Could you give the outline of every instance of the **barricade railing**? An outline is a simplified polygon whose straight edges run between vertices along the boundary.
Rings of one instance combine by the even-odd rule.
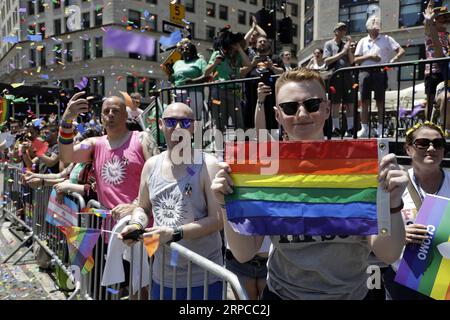
[[[22,184],[22,168],[19,166],[3,162],[2,167],[4,176],[3,187],[4,204],[2,208],[2,218],[11,222],[9,229],[21,242],[1,263],[7,263],[11,258],[17,254],[22,247],[29,246],[12,264],[16,264],[22,260],[32,249],[35,242],[51,259],[52,263],[56,264],[67,277],[69,281],[73,283],[74,289],[67,300],[75,299],[81,287],[81,283],[77,280],[69,269],[68,263],[68,251],[65,237],[59,229],[47,223],[46,218],[47,209],[51,191],[51,187],[45,187],[34,189]],[[70,195],[77,204],[80,210],[85,206],[83,197],[78,194],[74,193]],[[23,239],[18,232],[14,232],[15,226],[19,226],[25,230],[27,234]]]

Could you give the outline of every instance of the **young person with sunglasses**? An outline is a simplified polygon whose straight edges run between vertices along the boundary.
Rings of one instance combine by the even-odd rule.
[[[427,194],[432,194],[450,198],[450,175],[448,171],[444,171],[441,166],[445,151],[446,143],[444,132],[440,127],[431,122],[425,122],[415,126],[408,131],[406,136],[405,147],[407,154],[412,158],[412,167],[408,171],[409,176],[411,183],[405,191],[403,195],[404,208],[402,210],[402,214],[406,229],[405,245],[420,245],[424,240],[428,238],[426,226],[414,222],[418,211],[422,202]],[[387,293],[387,298],[395,300],[429,300],[430,298],[399,284],[394,281],[401,259],[399,259],[385,272],[383,276]]]
[[[400,256],[405,236],[404,223],[399,213],[402,206],[402,194],[408,182],[407,173],[399,168],[394,154],[389,154],[382,158],[380,163],[379,186],[390,193],[391,221],[391,235],[352,236],[344,235],[335,237],[295,235],[291,237],[279,236],[270,236],[272,245],[269,252],[267,285],[263,293],[262,299],[371,299],[367,285],[368,254],[373,251],[377,257],[387,263],[392,263]],[[275,87],[276,97],[275,111],[277,121],[286,131],[289,141],[324,140],[323,126],[330,113],[330,104],[326,96],[325,86],[318,72],[302,68],[297,70],[286,72],[278,79]],[[238,261],[244,262],[253,258],[261,246],[264,236],[246,236],[236,233],[227,222],[223,195],[233,193],[233,182],[230,176],[231,168],[225,163],[220,163],[221,170],[215,176],[212,185],[217,201],[221,206],[224,219],[224,229],[231,251]]]
[[[191,140],[194,130],[194,115],[192,110],[186,105],[182,103],[173,103],[167,107],[159,121],[159,126],[164,135],[168,149],[159,155],[151,158],[145,164],[142,172],[138,207],[134,210],[130,223],[121,233],[122,237],[131,232],[145,228],[150,218],[154,218],[154,226],[144,230],[143,238],[159,234],[159,242],[163,244],[174,241],[220,265],[223,265],[222,244],[219,231],[222,227],[222,220],[219,207],[210,188],[212,179],[217,171],[217,160],[212,156],[201,152],[197,160],[194,156],[197,151],[192,152]],[[165,259],[163,263],[163,250],[158,250],[155,254],[152,276],[153,276],[152,299],[160,299],[160,286],[164,287],[164,300],[172,299],[173,277],[173,268],[171,264],[171,250],[165,253]],[[180,257],[177,262],[176,283],[176,299],[186,301],[188,269],[187,260]],[[204,271],[196,265],[192,265],[192,299],[203,299]],[[220,300],[222,296],[222,283],[219,278],[210,273],[208,286],[209,300]],[[134,244],[137,240],[127,239],[123,241],[129,245]],[[160,278],[162,262],[164,270],[164,278]]]

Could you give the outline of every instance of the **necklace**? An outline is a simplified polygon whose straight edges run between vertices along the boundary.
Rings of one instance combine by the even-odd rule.
[[[414,183],[416,184],[417,188],[417,190],[422,201],[423,200],[424,200],[426,193],[421,187],[417,179],[415,174],[413,174]],[[445,179],[445,175],[443,170],[441,168],[441,172],[442,176],[441,182],[437,190],[434,194],[435,195],[437,195],[440,191],[443,185]]]

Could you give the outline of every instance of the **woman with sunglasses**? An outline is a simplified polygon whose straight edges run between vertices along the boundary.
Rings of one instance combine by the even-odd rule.
[[[444,132],[440,127],[431,122],[427,122],[418,124],[409,130],[406,136],[405,147],[407,154],[412,158],[412,167],[408,171],[411,182],[410,186],[405,191],[403,195],[404,208],[402,210],[402,214],[405,225],[406,231],[405,245],[421,244],[424,240],[428,238],[426,226],[414,222],[420,206],[427,194],[437,195],[450,198],[450,175],[448,171],[444,171],[440,166],[444,156],[446,143]],[[401,259],[392,264],[383,275],[386,289],[387,298],[395,300],[427,300],[431,299],[394,281],[396,273]]]
[[[267,284],[262,295],[262,300],[350,299],[348,300],[370,299],[374,298],[367,287],[367,278],[368,257],[371,250],[381,260],[389,264],[398,259],[402,251],[405,235],[404,223],[399,213],[402,206],[402,195],[408,182],[407,173],[399,168],[394,154],[389,154],[381,159],[378,179],[380,187],[390,193],[391,221],[391,235],[387,236],[378,235],[362,236],[317,236],[293,235],[289,237],[278,235],[269,236],[272,243],[267,264]],[[303,68],[283,73],[275,84],[276,100],[275,112],[277,121],[284,129],[290,142],[309,140],[321,141],[325,139],[323,131],[324,125],[330,114],[330,104],[327,100],[324,82],[317,72]],[[231,170],[227,163],[219,163],[221,170],[216,174],[211,187],[222,210],[224,221],[224,229],[227,240],[234,257],[242,263],[252,259],[258,252],[265,236],[245,236],[234,231],[227,220],[224,196],[233,192],[233,182],[230,176]],[[263,120],[264,115],[257,116]]]

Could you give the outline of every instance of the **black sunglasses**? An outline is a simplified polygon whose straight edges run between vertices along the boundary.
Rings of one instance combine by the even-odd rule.
[[[309,99],[302,101],[304,102],[288,102],[280,103],[279,105],[280,107],[286,115],[291,116],[295,115],[299,109],[300,105],[303,105],[305,109],[308,113],[318,112],[320,108],[320,104],[324,101],[320,98],[311,98],[313,99]]]
[[[193,121],[193,119],[185,118],[177,119],[179,118],[165,118],[163,119],[166,126],[166,127],[170,129],[177,126],[177,123],[180,123],[181,128],[186,129],[188,129],[191,125]]]
[[[418,149],[423,150],[427,150],[429,147],[431,143],[435,149],[438,150],[445,148],[446,144],[446,140],[442,138],[439,138],[432,140],[425,138],[417,138],[413,143],[414,146]]]

